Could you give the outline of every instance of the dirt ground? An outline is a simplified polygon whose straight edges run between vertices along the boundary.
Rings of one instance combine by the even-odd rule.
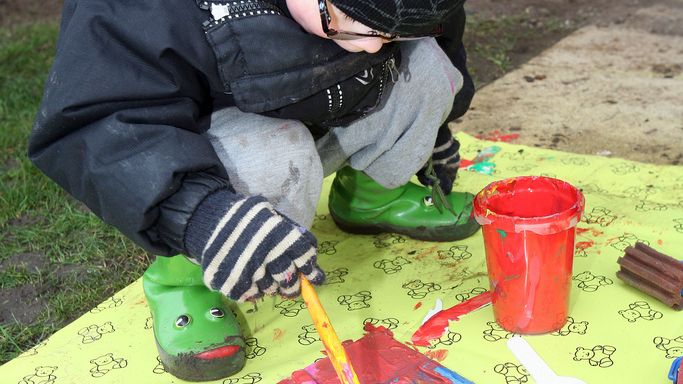
[[[467,34],[465,42],[469,53],[469,65],[473,70],[479,89],[522,65],[573,32],[587,25],[606,26],[623,24],[628,21],[633,22],[637,10],[657,4],[681,6],[681,0],[471,0],[466,5],[470,17],[482,26],[482,30],[475,34]],[[0,27],[9,27],[44,19],[58,19],[62,4],[62,0],[0,0]],[[31,292],[19,291],[7,291],[0,295],[0,302],[7,300],[10,304],[7,317],[22,322],[30,323],[43,304]],[[541,135],[525,136],[525,132],[519,132],[521,137],[516,143],[556,148],[559,141],[567,148],[573,149],[580,153],[591,153],[580,149],[580,140],[586,133],[576,132],[565,132],[561,138]],[[667,23],[641,26],[656,33],[680,35],[683,23]],[[683,161],[680,157],[665,158],[662,154],[655,153],[651,155],[664,163],[677,164]],[[485,134],[484,130],[475,131],[471,134]],[[610,137],[603,137],[607,145]],[[30,265],[26,267],[36,268],[40,265]],[[33,258],[21,257],[23,261]],[[0,270],[7,266],[2,263]],[[599,135],[594,140],[601,140]],[[526,81],[536,81],[532,78]]]
[[[18,0],[0,0],[0,26],[3,27],[46,19],[54,19],[60,16],[63,0],[43,0],[45,1],[31,0],[26,1]]]
[[[452,129],[486,137],[493,132],[499,135],[520,134],[515,143],[583,154],[596,154],[658,164],[681,165],[683,161],[683,99],[683,0],[583,1],[515,1],[477,0],[468,3],[471,17],[495,19],[508,15],[517,15],[521,23],[485,36],[476,35],[477,39],[468,43],[471,52],[489,41],[511,35],[516,37],[509,52],[510,64],[502,75],[487,57],[473,57],[470,64],[478,76],[480,86],[488,84],[495,79],[506,76],[489,86],[480,87],[470,112],[457,124],[451,124]]]

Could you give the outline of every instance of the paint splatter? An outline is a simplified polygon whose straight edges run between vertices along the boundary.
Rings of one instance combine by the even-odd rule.
[[[279,328],[275,328],[273,332],[273,341],[280,341],[284,335],[285,331]]]
[[[422,251],[413,257],[417,260],[422,260],[426,257],[432,255],[437,252],[437,248],[440,246],[436,245],[426,249],[422,250]]]
[[[445,332],[449,325],[449,321],[454,321],[459,319],[459,317],[466,314],[483,307],[491,303],[491,292],[484,292],[450,308],[440,311],[427,320],[412,336],[411,340],[414,345],[421,346],[429,346],[431,340],[440,338]]]
[[[507,237],[507,233],[503,230],[499,229],[496,229],[496,230],[499,234],[501,237],[501,238],[505,239]]]
[[[478,163],[471,165],[465,169],[471,171],[473,171],[477,173],[488,175],[492,175],[495,170],[496,163],[485,161],[483,162]]]
[[[367,323],[363,326],[367,333],[360,339],[353,342],[347,340],[343,343],[361,383],[420,383],[443,384],[473,384],[470,380],[466,379],[416,350],[395,340],[392,332],[384,327],[375,327]],[[338,379],[329,358],[324,358],[302,369],[293,372],[290,378],[282,380],[278,384],[303,384],[326,383],[339,383]],[[435,359],[446,358],[447,354],[446,350],[431,351]]]
[[[587,232],[591,232],[591,233],[593,237],[597,237],[602,235],[605,233],[603,232],[595,229],[589,228],[581,228],[577,227],[576,230],[577,235],[583,235]]]
[[[492,175],[495,169],[496,164],[490,161],[489,160],[499,152],[502,148],[498,146],[490,146],[480,151],[477,155],[473,160],[461,159],[459,167],[466,170],[475,172],[483,174]]]
[[[460,160],[459,168],[466,168],[474,164],[475,164],[475,162],[471,160],[463,159]]]
[[[476,138],[484,140],[491,141],[510,142],[520,137],[519,133],[505,134],[498,130],[494,130],[484,135],[480,134],[475,136]]]
[[[425,355],[431,359],[441,362],[442,361],[446,358],[448,354],[448,350],[444,349],[435,349],[437,350],[432,350],[425,352]]]
[[[585,250],[595,245],[595,243],[591,240],[587,241],[584,241],[576,243],[575,247],[579,250]]]
[[[415,310],[419,309],[422,305],[422,302],[417,302],[419,303],[415,304],[414,309]]]
[[[581,235],[591,230],[588,228],[581,228],[577,227],[576,229],[576,233],[580,235]]]

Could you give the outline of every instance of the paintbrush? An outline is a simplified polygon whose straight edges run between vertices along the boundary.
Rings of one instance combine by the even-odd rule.
[[[307,306],[309,312],[334,369],[342,384],[360,384],[359,380],[352,366],[347,354],[340,341],[334,329],[311,284],[304,276],[300,274],[301,286],[301,294]]]

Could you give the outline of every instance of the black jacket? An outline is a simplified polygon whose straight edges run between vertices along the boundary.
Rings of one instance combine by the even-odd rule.
[[[391,60],[400,60],[399,44],[388,44],[377,54],[348,53],[331,41],[306,34],[288,15],[286,9],[260,4],[261,15],[213,20],[201,1],[187,0],[67,0],[64,5],[61,28],[55,59],[29,142],[29,156],[37,167],[100,217],[150,252],[166,255],[184,252],[183,239],[186,224],[196,207],[206,195],[216,190],[230,187],[227,175],[211,145],[204,136],[211,112],[218,108],[235,105],[245,111],[302,120],[314,130],[344,124],[370,111],[380,96],[379,75],[369,87],[350,88],[344,93],[346,106],[332,109],[318,98],[328,88],[338,84],[355,87],[348,79],[373,66],[380,70]],[[464,18],[463,10],[446,27],[449,33],[438,40],[456,65],[466,73],[461,40]],[[462,92],[457,103],[468,106],[474,89]]]

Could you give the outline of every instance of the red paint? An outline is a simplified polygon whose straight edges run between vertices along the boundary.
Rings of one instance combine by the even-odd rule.
[[[475,218],[482,226],[489,279],[492,291],[492,302],[496,321],[505,329],[511,332],[525,334],[535,334],[551,332],[562,327],[566,321],[571,280],[576,225],[579,221],[584,207],[584,198],[580,191],[564,181],[545,177],[526,176],[498,181],[490,184],[478,193],[474,201]]]
[[[205,360],[210,360],[220,358],[228,357],[233,355],[239,351],[240,347],[236,345],[231,345],[217,348],[194,355],[197,358]]]
[[[292,272],[287,272],[287,274],[285,276],[285,280],[286,282],[290,282],[294,276],[294,273]]]
[[[460,316],[469,313],[486,305],[491,302],[491,292],[484,292],[450,308],[440,311],[427,320],[412,336],[411,340],[414,345],[421,346],[429,346],[431,340],[440,338],[445,333],[450,321],[454,321],[458,320]]]
[[[440,362],[444,360],[447,356],[448,354],[448,350],[444,349],[437,349],[432,351],[432,350],[425,352],[425,355],[429,358]]]
[[[392,332],[383,327],[375,327],[366,322],[364,328],[367,332],[362,338],[353,342],[346,340],[343,344],[348,354],[352,365],[358,376],[360,382],[365,384],[386,383],[406,384],[414,383],[448,384],[454,382],[436,372],[437,368],[447,369],[441,365],[422,354],[395,340]],[[278,384],[338,384],[339,380],[328,357],[319,360],[305,368],[292,373],[291,377],[281,380]],[[437,354],[441,357],[446,355],[442,353]]]
[[[588,228],[578,228],[577,226],[576,231],[577,235],[581,235],[591,230]]]
[[[276,328],[273,332],[273,341],[277,341],[281,340],[285,332],[281,329],[280,328]]]
[[[580,250],[584,250],[591,247],[596,244],[591,240],[587,241],[584,241],[576,243],[575,247]]]
[[[587,228],[578,228],[577,226],[576,230],[576,234],[578,235],[582,235],[585,233],[590,231],[593,236],[596,237],[597,237],[604,234],[604,232],[598,230]]]
[[[475,162],[471,160],[463,159],[461,158],[459,166],[459,168],[466,168],[473,164],[475,164]]]
[[[490,132],[485,135],[475,135],[476,138],[491,141],[496,141],[509,142],[518,138],[520,135],[516,133],[510,134],[503,134],[500,130],[495,130]]]
[[[493,142],[494,141],[511,142],[512,141],[518,138],[519,138],[520,135],[516,133],[513,134],[503,135],[493,138]]]
[[[414,309],[415,310],[419,309],[422,305],[422,302],[417,302],[419,303],[415,304]]]
[[[662,239],[658,239],[657,241],[658,245],[661,245],[659,246],[663,245],[663,241]]]

